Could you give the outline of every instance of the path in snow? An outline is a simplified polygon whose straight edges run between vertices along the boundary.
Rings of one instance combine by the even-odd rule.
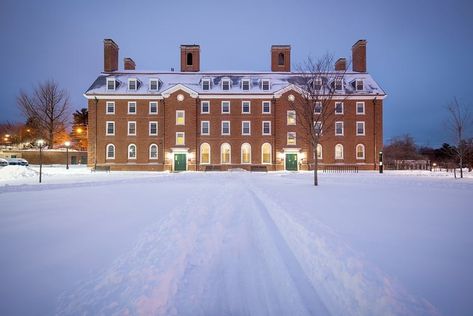
[[[276,204],[269,194],[250,181],[252,175],[240,174],[221,174],[199,186],[199,179],[195,180],[195,188],[182,193],[182,198],[164,218],[150,227],[131,251],[120,258],[110,267],[61,296],[57,315],[83,314],[202,315],[432,315],[437,313],[430,304],[411,296],[380,271],[365,262],[326,227],[315,219],[303,222],[292,216],[291,212]]]

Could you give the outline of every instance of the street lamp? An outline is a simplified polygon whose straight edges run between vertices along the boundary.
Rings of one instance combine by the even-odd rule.
[[[39,179],[39,183],[43,182],[42,181],[42,148],[44,144],[44,140],[43,139],[39,139],[38,141],[37,139],[37,145],[39,146],[40,154],[40,164]]]
[[[71,142],[70,141],[66,141],[64,144],[66,148],[66,168],[68,171],[69,167],[69,163],[68,150],[71,144]]]

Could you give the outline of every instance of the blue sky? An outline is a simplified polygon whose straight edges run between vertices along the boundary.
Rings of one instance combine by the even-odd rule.
[[[350,57],[352,44],[361,38],[368,39],[368,70],[388,93],[384,109],[384,140],[409,132],[420,144],[435,146],[450,140],[444,131],[445,106],[455,95],[464,103],[473,105],[472,84],[473,62],[473,4],[468,1],[344,1],[282,1],[276,0],[198,1],[23,1],[1,0],[0,5],[0,53],[3,77],[0,87],[0,121],[22,121],[16,105],[16,97],[20,89],[31,90],[38,82],[53,78],[69,91],[74,108],[86,107],[86,102],[82,95],[103,68],[103,38],[113,38],[120,47],[120,68],[124,57],[133,57],[138,69],[159,70],[179,69],[179,45],[192,43],[201,44],[201,70],[269,70],[270,64],[269,48],[273,44],[292,44],[292,65],[303,62],[309,55],[316,57],[328,52],[337,57]]]

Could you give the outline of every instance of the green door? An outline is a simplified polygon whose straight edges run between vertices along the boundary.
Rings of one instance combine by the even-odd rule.
[[[291,171],[296,171],[298,170],[297,165],[297,154],[286,154],[286,158],[285,160],[286,166],[286,170]]]
[[[186,171],[186,154],[174,154],[174,171]]]

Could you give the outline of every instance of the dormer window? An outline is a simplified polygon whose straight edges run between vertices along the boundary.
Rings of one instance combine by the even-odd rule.
[[[358,79],[355,81],[356,91],[362,91],[364,88],[364,83],[362,79]]]
[[[314,81],[314,89],[317,90],[321,90],[322,86],[322,79],[320,78],[316,78]]]
[[[132,91],[136,91],[137,89],[137,79],[128,79],[128,90]]]
[[[250,89],[250,81],[249,79],[246,79],[242,80],[242,90],[247,91],[251,90]]]
[[[116,82],[115,78],[107,78],[107,90],[112,91],[114,91],[116,87]]]
[[[270,89],[270,80],[268,79],[263,79],[262,82],[262,90],[265,91],[269,91]]]
[[[202,82],[202,90],[207,91],[211,90],[210,89],[210,79],[203,79]]]
[[[223,79],[222,82],[222,90],[228,91],[229,89],[230,91],[230,80],[228,79]]]
[[[343,89],[343,79],[340,78],[336,78],[334,82],[334,86],[335,90],[339,91]]]
[[[158,89],[158,79],[150,79],[149,83],[149,87],[150,91],[157,91]]]

